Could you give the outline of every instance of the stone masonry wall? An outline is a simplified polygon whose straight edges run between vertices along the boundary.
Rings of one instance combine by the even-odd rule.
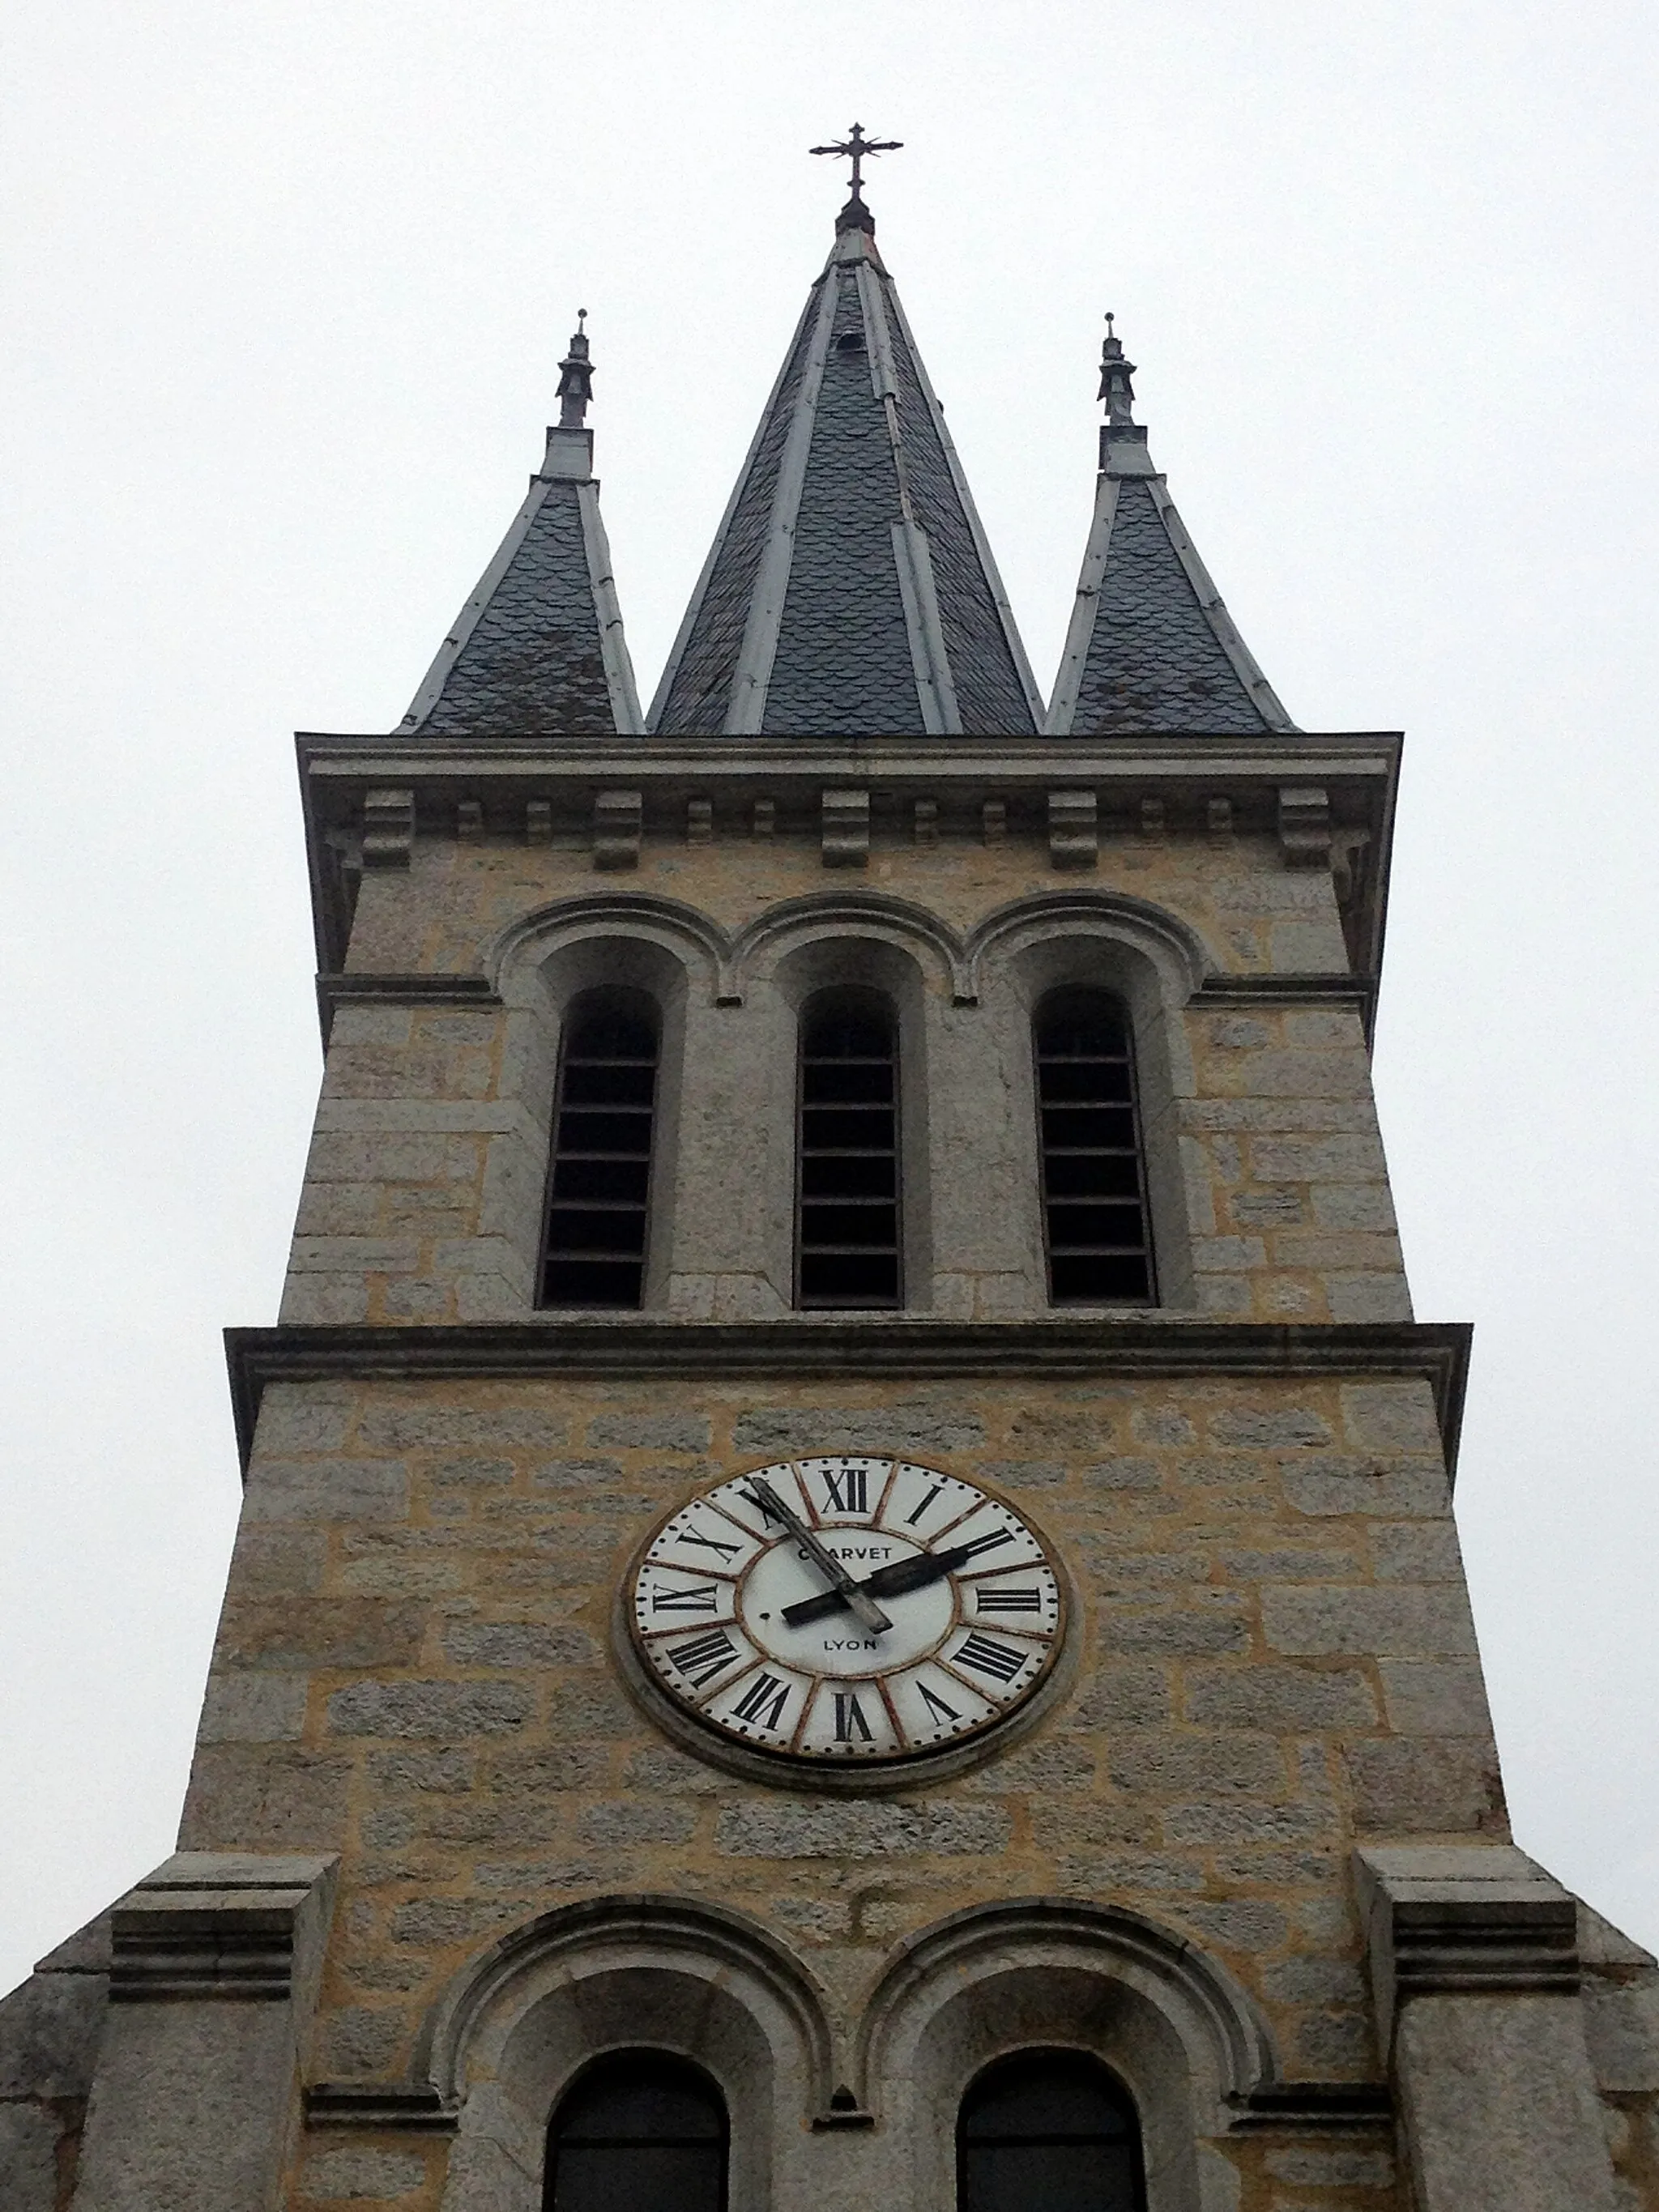
[[[554,1040],[523,1012],[348,1004],[337,1012],[283,1306],[285,1321],[397,1322],[514,1319],[530,1312],[554,1073]],[[1150,1148],[1170,1148],[1170,1200],[1157,1223],[1165,1302],[1217,1315],[1272,1320],[1396,1320],[1410,1315],[1358,1015],[1351,1007],[1283,1005],[1209,1010],[1194,1004],[1170,1018],[1176,1035],[1139,1037]],[[788,1176],[778,1164],[793,1116],[792,1057],[774,1006],[717,1005],[700,978],[664,1081],[684,1085],[654,1235],[672,1249],[657,1277],[659,1309],[690,1318],[748,1318],[788,1310]],[[927,1102],[935,1158],[906,1201],[929,1212],[928,1266],[912,1268],[911,1310],[949,1318],[1004,1318],[1044,1306],[1028,1042],[990,975],[981,1005],[956,1007],[938,966],[922,966]],[[1287,870],[1267,839],[1107,840],[1086,886],[1153,902],[1200,934],[1218,973],[1340,972],[1345,957],[1329,875]],[[623,888],[687,902],[730,933],[782,901],[831,889],[902,895],[962,932],[1012,901],[1056,887],[1028,846],[878,851],[855,879],[830,877],[805,841],[763,842],[647,848]],[[501,931],[552,901],[618,888],[574,850],[420,840],[411,871],[367,878],[349,957],[357,972],[478,974]],[[992,1218],[952,1194],[989,1184],[1029,1194]],[[1167,1096],[1148,1073],[1168,1059]]]
[[[367,2081],[403,2077],[422,2016],[455,1968],[495,1934],[558,1903],[616,1891],[663,1891],[735,1905],[798,1950],[850,2018],[901,1937],[963,1906],[1013,1896],[1063,1894],[1128,1905],[1191,1937],[1260,1997],[1291,2076],[1378,2077],[1347,1857],[1358,1837],[1503,1838],[1504,1813],[1427,1386],[1326,1382],[931,1385],[641,1381],[629,1383],[343,1382],[272,1386],[265,1398],[181,1840],[190,1849],[341,1850],[342,1887],[311,2078]],[[775,1454],[835,1448],[910,1451],[1006,1491],[1053,1539],[1074,1582],[1080,1667],[1069,1693],[1024,1740],[955,1780],[899,1794],[828,1798],[747,1782],[678,1751],[624,1692],[612,1654],[611,1602],[629,1559],[652,1522],[700,1481]],[[1292,2151],[1240,2145],[1243,2209],[1394,2205],[1375,2152]],[[442,2148],[355,2142],[307,2187],[308,2203],[381,2194],[350,2178],[389,2159],[402,2177],[386,2195],[434,2186]]]
[[[962,929],[1006,901],[1053,889],[1118,889],[1189,918],[1224,973],[1346,972],[1348,963],[1331,876],[1325,871],[1286,868],[1276,840],[1245,833],[1220,839],[1182,833],[1146,839],[1103,830],[1097,867],[1082,872],[1055,872],[1042,846],[1029,839],[982,846],[951,837],[933,845],[878,842],[860,869],[826,871],[818,842],[803,837],[724,836],[702,846],[647,837],[636,867],[619,874],[597,868],[586,845],[529,845],[495,835],[464,840],[419,836],[408,871],[373,871],[364,877],[348,955],[348,969],[365,973],[462,973],[476,969],[480,948],[522,915],[553,899],[611,890],[653,894],[688,902],[734,931],[781,901],[819,892],[866,889],[910,899]]]

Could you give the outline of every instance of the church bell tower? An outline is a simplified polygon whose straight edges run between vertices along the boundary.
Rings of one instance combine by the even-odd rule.
[[[1046,707],[867,205],[855,125],[851,187],[654,694],[641,711],[600,513],[586,326],[559,363],[559,416],[523,502],[395,732],[299,739],[325,1066],[278,1323],[227,1338],[246,1491],[177,1851],[0,2004],[0,2196],[8,2212],[1659,2212],[1659,1968],[1510,1842],[1450,1502],[1469,1331],[1413,1318],[1369,1081],[1400,738],[1297,729],[1226,612],[1134,418],[1133,368],[1108,318],[1096,501],[1061,665]]]

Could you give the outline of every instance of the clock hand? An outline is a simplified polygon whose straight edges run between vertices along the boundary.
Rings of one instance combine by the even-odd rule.
[[[879,1569],[851,1587],[869,1596],[886,1597],[907,1593],[947,1576],[973,1556],[976,1545],[962,1545],[938,1553],[927,1553]],[[833,1613],[844,1604],[851,1605],[851,1595],[838,1588],[782,1608],[781,1618],[791,1626],[804,1626]]]
[[[757,1480],[750,1484],[750,1499],[788,1529],[834,1587],[830,1611],[838,1610],[843,1604],[869,1630],[877,1633],[892,1626],[890,1618],[813,1533],[781,1500],[769,1485]]]

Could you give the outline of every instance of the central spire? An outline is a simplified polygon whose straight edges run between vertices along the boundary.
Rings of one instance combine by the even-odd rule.
[[[867,139],[857,123],[845,140],[811,151],[852,160],[852,194],[837,219],[835,245],[810,296],[659,684],[649,725],[665,735],[1030,734],[1038,727],[1042,705],[940,407],[924,370],[860,192],[864,161],[899,143]]]

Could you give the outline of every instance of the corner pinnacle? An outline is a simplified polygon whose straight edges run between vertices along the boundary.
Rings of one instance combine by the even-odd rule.
[[[1136,366],[1126,359],[1122,344],[1114,331],[1114,313],[1106,313],[1107,333],[1102,346],[1101,380],[1097,398],[1107,404],[1109,426],[1128,426],[1133,424],[1133,378]]]
[[[585,329],[586,309],[578,310],[578,330],[570,338],[568,353],[559,363],[560,375],[556,394],[561,403],[559,428],[580,429],[584,427],[586,410],[592,399],[592,370],[589,357],[589,343]]]

